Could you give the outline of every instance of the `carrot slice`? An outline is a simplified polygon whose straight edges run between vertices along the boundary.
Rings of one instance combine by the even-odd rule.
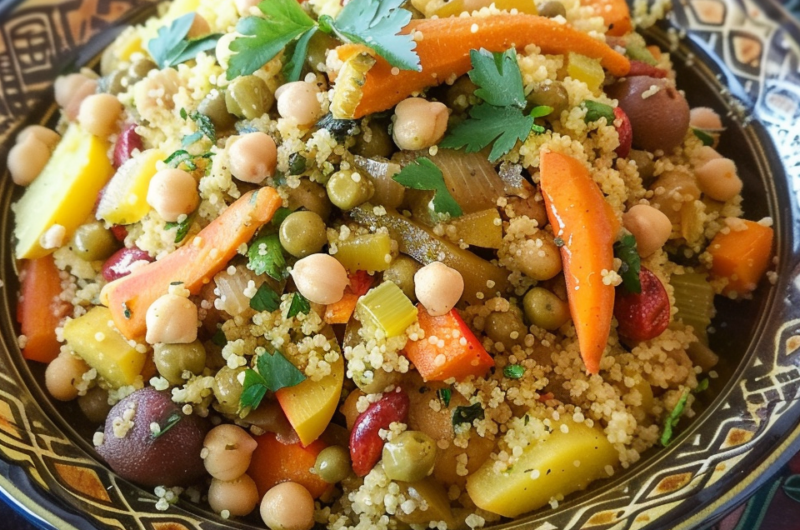
[[[614,36],[623,36],[633,31],[629,7],[626,0],[582,0],[581,4],[585,6],[593,7],[597,16],[603,17],[605,23],[608,27],[607,35]]]
[[[146,311],[155,300],[168,292],[170,283],[181,282],[193,294],[197,294],[203,286],[235,256],[240,245],[250,240],[258,229],[271,218],[281,203],[281,198],[273,188],[265,187],[243,195],[197,235],[194,239],[162,259],[139,268],[133,273],[108,284],[101,293],[101,302],[111,310],[113,319],[119,331],[128,339],[141,338],[146,332],[145,317]]]
[[[22,281],[20,297],[17,308],[17,319],[21,326],[21,333],[27,338],[22,352],[25,359],[48,363],[58,356],[61,344],[57,341],[56,330],[62,318],[72,310],[72,305],[59,299],[62,292],[61,281],[53,256],[49,254],[43,257],[25,262],[21,274]]]
[[[416,20],[410,22],[401,32],[422,35],[417,39],[416,52],[420,57],[422,72],[407,70],[398,71],[382,58],[377,58],[377,62],[368,72],[361,100],[355,112],[355,119],[390,108],[412,94],[465,74],[471,69],[469,50],[483,48],[493,52],[505,51],[513,46],[520,50],[530,44],[535,44],[546,54],[565,54],[571,51],[593,58],[600,59],[603,66],[615,76],[623,76],[628,73],[630,66],[629,60],[609,47],[606,43],[568,26],[540,16],[524,14],[498,14],[483,18],[471,17],[457,17]],[[362,45],[344,45],[337,48],[338,58],[343,61],[365,50]]]
[[[299,443],[285,444],[278,440],[275,433],[267,433],[255,438],[258,445],[252,455],[248,473],[256,484],[260,497],[278,483],[292,481],[306,487],[314,498],[318,498],[333,487],[311,472],[315,464],[317,456],[327,445],[319,439],[305,447]]]
[[[543,152],[541,156],[540,173],[541,177],[540,184],[550,222],[557,236],[564,241],[561,253],[571,315],[576,328],[582,357],[589,373],[598,374],[600,360],[607,344],[613,314],[615,291],[614,286],[603,283],[603,271],[613,271],[613,245],[619,225],[609,209],[602,193],[584,165],[576,159],[557,152]]]
[[[405,349],[406,354],[425,381],[442,381],[452,378],[460,381],[470,375],[483,376],[495,364],[492,358],[464,322],[455,309],[444,315],[432,317],[422,305],[418,303],[418,320],[420,328],[426,333],[422,340],[408,342]]]
[[[750,292],[754,290],[767,269],[772,255],[771,251],[774,237],[773,229],[753,221],[741,220],[745,229],[738,229],[734,226],[726,233],[719,232],[709,245],[708,251],[713,258],[711,272],[714,277],[729,279],[723,290],[724,295],[734,291],[741,294]]]

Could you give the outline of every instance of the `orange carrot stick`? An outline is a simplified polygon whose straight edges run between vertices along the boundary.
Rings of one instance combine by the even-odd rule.
[[[25,359],[48,363],[58,356],[61,344],[57,341],[56,330],[61,319],[71,311],[71,305],[58,298],[62,292],[61,281],[53,256],[48,254],[44,257],[28,261],[24,264],[22,272],[21,296],[17,308],[17,319],[21,326],[21,333],[27,338],[22,352]]]
[[[615,36],[623,36],[633,31],[631,20],[630,11],[626,0],[582,0],[581,4],[585,6],[589,6],[594,8],[596,15],[602,17],[605,23],[609,27],[606,35]]]
[[[771,251],[774,235],[773,229],[755,222],[747,220],[742,220],[741,230],[735,225],[726,233],[719,232],[709,245],[708,251],[713,258],[711,272],[714,277],[728,279],[728,283],[723,290],[724,295],[730,292],[744,294],[754,290],[767,269],[772,255]]]
[[[577,332],[581,355],[589,373],[598,374],[600,361],[608,340],[613,313],[615,290],[613,285],[603,283],[603,271],[613,271],[613,245],[619,225],[612,217],[602,193],[584,165],[574,158],[555,152],[545,152],[541,155],[540,172],[540,184],[550,222],[556,235],[564,241],[561,252],[570,310]]]
[[[571,51],[601,60],[601,64],[613,75],[622,76],[627,74],[630,68],[629,60],[609,47],[606,43],[570,27],[541,16],[522,14],[497,14],[485,18],[461,17],[415,20],[410,22],[401,32],[422,35],[417,41],[416,52],[420,57],[422,72],[406,70],[392,73],[393,67],[379,56],[375,65],[369,70],[362,92],[362,98],[355,112],[355,118],[391,108],[411,94],[465,74],[471,69],[470,50],[483,48],[493,52],[501,52],[513,47],[521,49],[530,44],[535,44],[546,54],[565,54]],[[365,50],[361,45],[344,45],[337,48],[339,59],[343,61]]]
[[[250,240],[258,228],[271,219],[274,213],[281,204],[281,199],[273,188],[264,187],[246,194],[241,197],[205,228],[191,241],[162,259],[144,266],[134,272],[107,285],[101,295],[101,302],[110,308],[116,327],[128,340],[142,337],[146,332],[145,317],[146,311],[155,300],[168,292],[170,283],[183,282],[185,288],[195,295],[236,255],[238,247]]]

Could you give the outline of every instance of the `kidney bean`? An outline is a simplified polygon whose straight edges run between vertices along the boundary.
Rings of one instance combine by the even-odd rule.
[[[409,397],[399,388],[393,392],[384,394],[380,400],[370,405],[368,409],[359,415],[355,421],[351,434],[349,443],[353,471],[360,477],[366,476],[380,459],[384,443],[378,432],[382,429],[389,429],[390,424],[394,422],[405,422],[408,414],[409,406]]]
[[[616,107],[614,109],[615,121],[620,121],[620,124],[616,128],[618,133],[620,145],[617,148],[615,152],[621,158],[627,158],[628,155],[632,146],[633,133],[630,121],[623,109]]]
[[[115,168],[119,168],[122,164],[131,158],[134,150],[142,150],[143,146],[142,139],[135,130],[136,124],[131,123],[124,126],[118,138],[114,148],[113,159],[113,164]]]
[[[617,288],[615,303],[614,314],[619,324],[617,330],[621,338],[627,342],[638,342],[652,339],[660,335],[668,327],[670,318],[670,308],[669,299],[665,289],[658,277],[643,266],[640,271],[641,293],[637,294],[627,291],[621,286]]]
[[[667,78],[667,71],[641,61],[634,60],[630,60],[630,70],[627,77],[640,76],[647,76],[655,78]]]
[[[130,248],[123,248],[114,253],[104,263],[101,271],[104,278],[108,281],[112,281],[128,275],[131,273],[130,267],[134,262],[143,260],[149,262],[155,261],[148,253],[136,247]]]
[[[127,237],[128,233],[126,226],[122,225],[112,225],[110,228],[111,231],[116,240],[122,242]]]

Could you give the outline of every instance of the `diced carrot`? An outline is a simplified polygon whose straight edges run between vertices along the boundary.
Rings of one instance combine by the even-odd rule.
[[[62,292],[61,281],[53,256],[49,255],[25,262],[21,274],[22,282],[20,299],[17,306],[17,319],[21,326],[21,333],[27,338],[22,352],[25,359],[48,363],[58,356],[61,346],[56,337],[56,330],[62,318],[70,312],[72,307],[69,303],[62,301],[59,297]]]
[[[633,31],[631,20],[630,11],[626,0],[582,0],[581,4],[585,6],[589,6],[594,8],[596,15],[602,17],[605,23],[608,27],[607,35],[616,36],[623,36]]]
[[[367,271],[359,270],[349,275],[350,285],[346,287],[343,297],[340,301],[326,306],[324,321],[329,324],[346,324],[350,319],[355,309],[359,298],[368,292],[374,281],[374,277],[369,275]]]
[[[422,71],[404,70],[398,71],[380,56],[368,73],[362,92],[362,96],[355,113],[356,118],[391,108],[411,94],[465,74],[471,69],[470,50],[483,48],[493,52],[505,51],[513,46],[521,50],[531,43],[539,46],[544,54],[566,54],[570,51],[600,60],[603,67],[616,76],[626,76],[630,67],[629,60],[609,47],[605,42],[550,19],[536,15],[518,14],[496,14],[485,18],[459,17],[413,20],[403,29],[402,33],[420,34],[415,50],[420,59]],[[365,50],[363,46],[346,44],[337,48],[338,58],[343,61]]]
[[[649,45],[645,47],[653,56],[656,60],[660,59],[662,54],[661,49],[656,45]]]
[[[254,480],[257,486],[260,499],[271,488],[277,484],[289,481],[295,482],[305,487],[317,499],[333,487],[311,471],[315,464],[317,456],[327,445],[319,439],[303,448],[300,443],[286,444],[279,441],[275,433],[267,433],[255,438],[258,445],[253,453],[248,471],[248,475]]]
[[[569,156],[555,152],[542,152],[540,167],[540,184],[550,222],[557,237],[564,241],[561,253],[571,315],[577,332],[581,355],[589,373],[598,374],[600,360],[607,344],[613,314],[615,291],[614,286],[603,283],[603,271],[613,271],[613,246],[619,225],[609,208],[598,186],[592,179],[587,168],[579,161]]]
[[[405,349],[406,354],[425,381],[443,381],[453,377],[459,381],[471,375],[482,376],[496,363],[464,322],[455,309],[442,316],[431,316],[423,306],[418,304],[418,319],[420,328],[426,333],[422,340],[408,342]]]
[[[728,283],[723,290],[724,295],[733,292],[744,294],[753,291],[766,271],[770,262],[774,233],[773,228],[748,220],[741,220],[745,229],[738,229],[735,225],[726,233],[719,232],[708,246],[708,251],[713,258],[711,272],[714,277],[727,279]]]
[[[145,315],[147,310],[154,301],[168,292],[171,282],[181,282],[193,294],[198,294],[202,287],[236,255],[239,246],[248,242],[262,225],[270,220],[281,203],[281,198],[273,188],[266,187],[246,193],[230,206],[217,218],[197,234],[195,238],[162,259],[139,268],[133,273],[108,284],[101,294],[101,302],[110,309],[117,328],[128,340],[142,337],[146,332]]]

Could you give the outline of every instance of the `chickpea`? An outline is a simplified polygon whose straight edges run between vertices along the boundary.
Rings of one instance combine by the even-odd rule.
[[[196,209],[199,203],[199,195],[197,189],[197,183],[192,175],[180,169],[169,168],[160,170],[152,177],[149,186],[146,200],[166,222],[176,222],[181,215],[188,215]]]
[[[523,300],[523,309],[526,317],[533,325],[549,331],[555,331],[570,320],[570,313],[568,303],[549,290],[542,287],[535,287],[527,292]]]
[[[63,109],[64,114],[68,120],[73,121],[78,117],[81,105],[86,98],[97,93],[99,82],[91,79],[81,84],[72,98]]]
[[[717,112],[710,108],[706,107],[697,107],[690,110],[690,126],[694,128],[705,130],[718,130],[723,128],[720,116]]]
[[[277,147],[272,137],[262,132],[253,132],[234,139],[228,146],[229,165],[232,175],[239,180],[256,184],[273,175],[277,164]]]
[[[311,254],[318,253],[327,242],[325,223],[317,213],[308,211],[299,211],[289,214],[280,226],[279,236],[282,247],[290,254],[298,258],[302,258]]]
[[[254,481],[250,476],[245,474],[229,481],[225,481],[213,478],[208,493],[208,501],[211,509],[218,513],[227,510],[231,516],[243,516],[247,515],[253,511],[259,501],[258,489]]]
[[[345,288],[349,283],[348,275],[343,265],[331,255],[320,253],[307,256],[296,262],[291,273],[298,291],[311,302],[321,304],[331,304],[341,300]]]
[[[99,387],[94,387],[84,395],[78,397],[78,404],[81,410],[88,420],[93,423],[100,423],[104,422],[112,406],[108,402],[108,391]]]
[[[197,340],[187,344],[167,344],[161,343],[154,345],[153,360],[158,373],[173,385],[184,383],[184,371],[196,375],[200,374],[206,366],[206,351],[201,341]]]
[[[697,178],[697,182],[700,188],[708,197],[721,202],[725,202],[730,200],[737,196],[742,190],[743,184],[737,173],[737,169],[735,163],[730,159],[726,158],[712,159],[694,171]]]
[[[250,464],[252,454],[258,444],[243,428],[230,424],[222,424],[211,429],[204,439],[203,463],[206,469],[213,478],[224,481],[233,480],[244,475]]]
[[[662,212],[648,205],[637,204],[623,214],[623,226],[635,236],[637,245],[637,249],[641,257],[648,257],[663,246],[669,238],[672,231],[672,225],[668,217]]]
[[[147,77],[136,83],[133,87],[134,105],[144,119],[153,120],[163,109],[170,110],[174,108],[174,96],[178,91],[181,85],[180,77],[174,68],[167,68],[163,70],[152,70]]]
[[[45,373],[45,384],[48,391],[53,398],[62,401],[70,401],[78,397],[78,390],[75,385],[80,382],[82,377],[89,369],[88,365],[80,358],[69,353],[62,353],[48,364]]]
[[[395,118],[393,132],[393,139],[399,148],[405,150],[420,150],[436,144],[440,141],[446,131],[449,116],[447,107],[443,103],[437,102],[430,102],[421,98],[408,98],[397,105],[395,109]]]
[[[16,143],[21,143],[27,138],[33,136],[49,147],[52,151],[60,141],[61,137],[57,132],[41,125],[31,125],[24,128],[18,135],[16,139]]]
[[[264,496],[261,502],[260,509],[261,516],[265,524],[272,530],[310,530],[314,524],[314,499],[307,489],[301,485],[294,482],[284,482],[272,487]]]
[[[63,76],[59,76],[55,81],[54,86],[54,98],[56,102],[62,109],[66,108],[75,95],[78,94],[84,83],[91,81],[88,77],[81,73],[74,73]]]
[[[365,177],[360,173],[356,171],[346,170],[342,170],[333,174],[326,183],[326,190],[331,203],[339,208],[343,210],[350,210],[363,203],[370,200],[374,194],[374,185],[371,180]]]
[[[433,262],[423,267],[414,275],[415,293],[418,300],[426,309],[431,316],[440,316],[449,312],[459,302],[464,290],[464,280],[459,272],[440,262]]]
[[[186,36],[189,39],[194,39],[208,34],[212,31],[208,22],[203,16],[196,12],[191,26]]]
[[[679,224],[681,220],[681,213],[684,207],[691,204],[696,200],[700,198],[701,192],[694,177],[686,171],[675,169],[661,174],[649,187],[655,192],[650,204],[664,213],[673,224]]]
[[[78,116],[78,122],[90,133],[101,138],[106,138],[110,136],[116,128],[116,124],[120,117],[123,110],[123,106],[115,95],[107,94],[94,94],[85,98],[81,104]]]
[[[173,343],[184,344],[194,342],[197,338],[197,331],[198,313],[197,306],[187,298],[172,294],[166,294],[158,298],[146,311],[146,340],[149,344],[166,343]]]
[[[18,141],[9,151],[7,161],[7,166],[12,179],[15,184],[22,186],[28,186],[39,176],[50,158],[51,152],[47,145],[34,135],[27,135],[22,141]]]
[[[692,164],[696,169],[704,165],[708,162],[712,160],[722,158],[722,155],[717,152],[713,147],[709,146],[703,146],[696,150],[692,155],[692,159],[691,160]]]
[[[320,103],[318,99],[319,90],[316,84],[303,81],[298,81],[282,85],[275,93],[277,100],[277,109],[281,117],[292,120],[298,125],[303,127],[313,125],[322,115],[322,111]]]

